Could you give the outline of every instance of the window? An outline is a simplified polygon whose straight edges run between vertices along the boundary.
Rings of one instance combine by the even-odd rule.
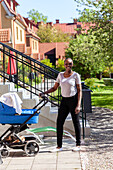
[[[35,50],[37,50],[37,42],[35,42]]]
[[[20,30],[20,40],[22,43],[22,30]]]
[[[30,45],[30,38],[28,37],[26,37],[26,46],[29,47]]]
[[[34,40],[33,42],[33,51],[34,49]]]
[[[16,27],[16,35],[17,41],[19,39],[18,32],[18,27]]]

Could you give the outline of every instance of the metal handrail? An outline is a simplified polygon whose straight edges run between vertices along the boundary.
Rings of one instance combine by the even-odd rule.
[[[0,51],[2,58],[2,68],[0,71],[0,76],[3,77],[3,82],[5,85],[6,80],[15,83],[17,86],[17,92],[20,86],[21,87],[27,90],[30,94],[30,98],[32,98],[32,95],[36,95],[37,96],[40,92],[42,93],[52,87],[57,76],[59,72],[56,70],[24,54],[20,52],[5,44],[0,42]],[[48,98],[49,96],[52,102],[53,100],[54,105],[58,106],[60,103],[61,98],[60,87],[58,90],[58,94],[57,98],[54,94],[48,94]],[[11,72],[12,68],[12,64],[13,60],[16,64],[16,74],[14,75],[13,76]],[[10,74],[7,74],[7,69],[9,63],[10,65]],[[32,75],[35,78],[28,78],[28,74]],[[12,53],[13,51],[13,55]]]
[[[60,72],[42,63],[37,60],[34,59],[29,56],[24,54],[21,52],[20,52],[17,50],[1,42],[0,43],[1,45],[9,49],[9,50],[14,52],[18,54],[31,61],[43,67],[47,68],[47,69],[52,71],[56,73],[57,74]],[[0,50],[1,51],[2,51],[1,47]]]

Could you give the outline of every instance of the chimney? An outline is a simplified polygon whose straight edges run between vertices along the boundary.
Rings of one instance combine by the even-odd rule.
[[[42,20],[41,22],[37,22],[36,26],[37,26],[38,29],[39,25],[44,25],[44,22]]]
[[[53,26],[53,22],[48,22],[47,25]]]
[[[59,19],[56,19],[56,24],[60,23],[59,22]]]
[[[73,19],[73,23],[76,24],[77,24],[77,19]]]

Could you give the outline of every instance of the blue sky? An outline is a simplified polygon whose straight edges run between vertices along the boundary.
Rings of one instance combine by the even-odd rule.
[[[38,12],[43,14],[43,15],[48,17],[48,22],[52,22],[55,23],[55,20],[58,19],[59,19],[61,23],[69,23],[73,22],[73,19],[71,18],[77,18],[78,16],[78,14],[76,10],[77,6],[76,2],[73,0],[54,0],[56,1],[52,0],[17,0],[17,2],[18,2],[20,6],[18,6],[18,14],[19,12],[22,16],[26,17],[28,16],[27,13],[28,12],[32,9],[38,10]]]

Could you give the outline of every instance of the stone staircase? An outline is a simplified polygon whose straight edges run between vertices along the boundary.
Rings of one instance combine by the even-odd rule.
[[[39,101],[39,100],[38,96],[33,96],[33,97],[31,100],[29,96],[30,96],[30,93],[26,90],[22,88],[19,88],[18,91],[18,93],[17,90],[14,86],[15,86],[14,83],[9,82],[5,82],[5,85],[2,84],[4,83],[0,83],[0,96],[4,94],[5,93],[11,92],[17,92],[23,103],[22,104],[22,109],[32,109]]]
[[[23,103],[22,104],[22,109],[31,109],[38,104],[39,100],[39,97],[35,95],[34,94],[31,100],[30,97],[30,93],[26,90],[22,88],[18,88],[18,93],[17,90],[14,86],[15,86],[14,83],[8,82],[6,82],[4,86],[3,83],[0,83],[0,96],[5,93],[12,92],[17,92],[17,93],[21,99]],[[58,109],[57,107],[53,107],[52,108],[51,103],[48,102],[45,106],[41,109],[39,117],[39,122],[37,123],[39,124],[31,125],[32,129],[34,126],[35,128],[49,126],[56,127],[56,123],[58,111]],[[69,114],[64,125],[64,129],[69,132],[73,135],[75,135],[73,126],[70,114]],[[90,134],[90,127],[87,121],[86,123],[85,132],[85,136],[89,136]],[[44,132],[43,134],[47,136],[54,136],[57,135],[53,132]],[[82,124],[82,120],[80,120],[81,126],[81,132],[83,135]]]

